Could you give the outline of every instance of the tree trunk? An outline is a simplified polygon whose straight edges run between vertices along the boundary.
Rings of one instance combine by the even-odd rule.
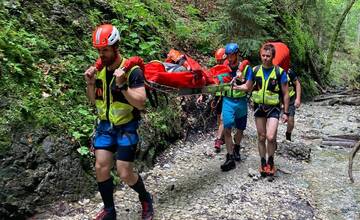
[[[343,12],[336,25],[335,28],[330,44],[330,45],[327,57],[326,64],[324,70],[324,75],[328,75],[329,74],[333,58],[333,55],[337,45],[337,39],[343,23],[348,13],[356,1],[357,0],[350,0],[347,6]]]

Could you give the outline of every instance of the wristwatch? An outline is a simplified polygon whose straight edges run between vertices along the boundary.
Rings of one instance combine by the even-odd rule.
[[[123,83],[123,84],[118,86],[117,84],[116,87],[121,91],[125,91],[129,88],[128,87],[127,83]]]
[[[284,112],[285,115],[289,116],[290,115],[289,112]]]

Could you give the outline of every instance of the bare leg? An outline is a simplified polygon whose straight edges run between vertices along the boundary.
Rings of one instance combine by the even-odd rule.
[[[294,119],[294,117],[290,116],[288,117],[287,128],[287,132],[290,133],[292,132],[294,128],[294,122],[295,124]]]
[[[276,143],[276,139],[278,123],[279,120],[276,118],[268,118],[266,124],[266,132],[267,148],[267,152],[269,157],[274,155],[275,151]]]
[[[113,153],[109,151],[105,150],[95,150],[96,164],[95,162],[96,177],[99,191],[102,198],[102,200],[104,204],[104,209],[103,209],[98,213],[96,218],[99,216],[106,215],[106,217],[110,219],[115,218],[116,215],[114,202],[113,197],[113,190],[114,188],[113,181],[110,175],[110,171],[113,165]]]
[[[109,151],[105,150],[96,150],[95,153],[96,161],[95,166],[96,174],[96,178],[97,182],[102,182],[109,179],[110,177],[110,171],[113,165],[113,153]]]
[[[138,178],[138,174],[135,174],[134,170],[133,169],[133,163],[130,162],[117,160],[116,164],[117,166],[117,170],[118,174],[123,181],[128,185],[132,186],[133,185],[137,182]]]
[[[225,142],[227,150],[227,151],[231,156],[233,153],[233,142],[231,134],[231,128],[225,128],[224,130]]]
[[[145,186],[142,180],[141,176],[134,172],[133,165],[133,163],[131,162],[117,160],[117,167],[118,173],[122,180],[131,188],[138,193],[140,202],[141,202],[142,208],[142,213],[143,219],[152,219],[153,213],[152,199],[151,194],[146,191]]]
[[[218,123],[219,125],[217,133],[217,139],[220,139],[224,137],[224,127],[220,116],[219,123]]]
[[[261,158],[265,158],[266,156],[266,147],[265,143],[266,137],[266,118],[264,117],[256,117],[255,120],[258,136],[258,146],[259,154]]]
[[[215,145],[215,152],[219,153],[221,150],[221,145],[225,144],[224,143],[222,139],[224,138],[224,128],[221,116],[221,114],[218,114],[217,116],[218,128],[216,136]]]
[[[241,141],[243,137],[243,130],[237,129],[236,128],[236,132],[234,137],[235,143],[235,144],[240,145]]]

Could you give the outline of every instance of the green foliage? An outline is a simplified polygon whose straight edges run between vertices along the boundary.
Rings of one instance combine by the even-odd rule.
[[[305,100],[312,100],[314,96],[318,95],[319,93],[319,92],[316,86],[315,82],[311,77],[309,74],[302,74],[300,77],[301,84],[302,88],[302,99]]]
[[[306,53],[311,50],[315,47],[314,40],[314,39],[311,33],[308,29],[308,28],[304,23],[304,21],[300,13],[299,13],[291,15],[287,15],[285,18],[287,30],[289,34],[284,37],[285,38],[286,37],[289,44],[290,48],[295,48],[291,51],[296,51],[296,53],[292,53],[296,58],[297,62],[304,63],[306,59]]]
[[[360,60],[359,58],[360,50],[358,47],[357,50],[355,50],[348,54],[346,53],[341,52],[335,53],[334,60],[330,73],[330,77],[328,77],[332,79],[329,84],[332,86],[338,86],[338,85],[355,89],[360,89]]]
[[[158,58],[155,55],[159,53],[161,49],[161,44],[164,39],[161,37],[165,30],[163,23],[165,19],[162,15],[153,13],[151,10],[151,2],[148,2],[150,6],[149,6],[142,2],[137,0],[126,1],[126,2],[112,0],[110,3],[119,17],[110,21],[117,26],[123,37],[121,43],[122,50],[129,56],[138,55],[151,59]]]
[[[252,54],[257,54],[259,47],[265,39],[269,38],[269,34],[265,31],[271,28],[276,16],[269,11],[272,5],[272,0],[262,0],[256,1],[246,0],[240,2],[236,0],[229,0],[225,6],[226,14],[222,20],[224,21],[221,27],[221,31],[223,34],[223,42],[236,42],[239,44],[241,51],[243,51],[245,56],[248,56]]]
[[[91,154],[91,153],[88,147],[84,146],[81,146],[81,147],[77,149],[78,153],[82,156],[87,156]]]
[[[175,22],[174,34],[179,41],[183,43],[187,47],[191,46],[204,53],[210,53],[216,48],[220,45],[220,41],[218,32],[221,22],[218,20],[209,18],[205,23],[195,19],[190,21],[186,19],[182,18],[178,18]]]
[[[47,42],[43,39],[33,34],[27,32],[23,29],[18,30],[16,26],[11,22],[0,30],[0,40],[1,62],[3,66],[3,71],[14,75],[20,77],[25,77],[23,76],[32,77],[34,70],[34,62],[36,62],[36,58],[41,56],[48,57],[52,55]]]
[[[162,50],[168,50],[168,39],[172,38],[177,29],[175,24],[179,17],[173,12],[171,4],[165,1],[145,0],[118,1],[112,0],[99,3],[94,1],[82,0],[75,1],[61,0],[54,3],[47,0],[32,4],[24,4],[17,1],[0,3],[0,53],[1,71],[0,78],[4,86],[0,87],[0,97],[9,97],[0,102],[0,151],[9,147],[11,135],[8,131],[14,126],[24,123],[37,127],[43,127],[59,133],[67,134],[79,143],[78,152],[87,158],[90,154],[87,147],[89,137],[93,131],[95,118],[93,107],[87,104],[83,74],[84,70],[98,57],[98,52],[91,46],[91,31],[99,24],[104,21],[109,21],[116,25],[121,33],[120,50],[124,56],[141,55],[145,60],[158,59]],[[212,37],[218,24],[215,20],[205,24],[197,20],[193,22],[183,21],[183,29],[188,29],[182,39],[187,41],[191,38],[203,51],[210,51]],[[158,135],[171,136],[174,130],[180,128],[172,125],[174,121],[179,121],[179,109],[173,111],[165,107],[159,112],[151,112],[145,117],[151,121],[147,122]],[[195,18],[199,12],[195,7],[190,6],[185,10]]]
[[[97,26],[102,19],[102,14],[100,10],[99,12],[99,10],[95,8],[96,9],[92,9],[87,11],[88,13],[88,18],[92,27],[93,27]]]
[[[180,126],[180,117],[181,109],[176,107],[167,105],[155,111],[147,113],[145,116],[151,124],[149,124],[154,131],[155,134],[163,134],[168,136],[172,136],[171,135],[174,130],[180,129],[179,124]]]
[[[251,60],[258,60],[258,52],[261,45],[266,39],[281,40],[289,46],[291,51],[291,57],[293,68],[297,68],[298,72],[306,72],[312,79],[317,81],[322,86],[326,86],[326,84],[332,80],[330,75],[324,73],[325,62],[325,58],[332,34],[334,30],[334,26],[345,5],[345,1],[316,0],[318,1],[282,0],[269,1],[265,0],[257,1],[230,1],[225,5],[226,17],[222,27],[225,42],[233,41],[238,42],[244,55],[250,57]],[[338,42],[338,48],[346,49],[347,42],[350,38],[354,43],[356,35],[358,22],[358,16],[354,16],[359,9],[354,5],[354,15],[349,14],[349,16],[345,22],[346,29],[342,29]],[[309,89],[317,88],[309,84]],[[353,42],[349,48],[356,47]]]
[[[186,25],[185,20],[182,18],[178,18],[180,19],[176,20],[175,27],[175,33],[178,39],[182,41],[192,37],[193,32],[192,32],[193,30],[191,26]]]
[[[191,4],[190,4],[186,6],[185,9],[187,13],[190,17],[195,17],[199,16],[201,12],[200,11],[200,10],[196,8],[196,7]]]

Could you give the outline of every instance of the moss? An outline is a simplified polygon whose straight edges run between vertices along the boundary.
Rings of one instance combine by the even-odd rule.
[[[105,20],[111,21],[120,30],[122,39],[120,45],[121,51],[124,56],[140,55],[147,61],[153,59],[160,59],[162,51],[167,51],[170,39],[175,39],[185,42],[189,42],[189,45],[207,53],[212,49],[213,35],[216,30],[216,22],[201,21],[196,18],[200,12],[194,6],[187,6],[186,11],[194,17],[188,23],[175,13],[170,2],[149,0],[143,1],[136,0],[126,1],[96,1],[80,0],[74,1],[60,0],[55,3],[49,0],[41,1],[11,1],[15,4],[0,3],[0,52],[1,72],[0,79],[4,85],[0,89],[0,96],[5,97],[11,97],[11,101],[6,108],[1,109],[1,121],[6,121],[6,125],[11,126],[26,124],[36,127],[49,129],[54,132],[58,131],[69,134],[79,141],[81,146],[86,146],[88,138],[92,131],[95,118],[92,106],[88,106],[85,94],[85,83],[82,75],[84,71],[98,56],[97,51],[92,48],[91,41],[91,32],[96,25]],[[180,126],[172,126],[181,124],[178,119],[180,110],[173,103],[170,108],[150,110],[146,122],[154,133],[151,134],[160,146],[156,148],[156,152],[167,147],[168,142],[163,139],[175,139],[179,136]],[[10,142],[9,136],[3,135],[1,145],[4,150]]]
[[[301,83],[302,89],[302,99],[305,100],[310,100],[315,96],[319,94],[321,94],[316,86],[315,82],[308,74],[304,74],[300,76]]]

